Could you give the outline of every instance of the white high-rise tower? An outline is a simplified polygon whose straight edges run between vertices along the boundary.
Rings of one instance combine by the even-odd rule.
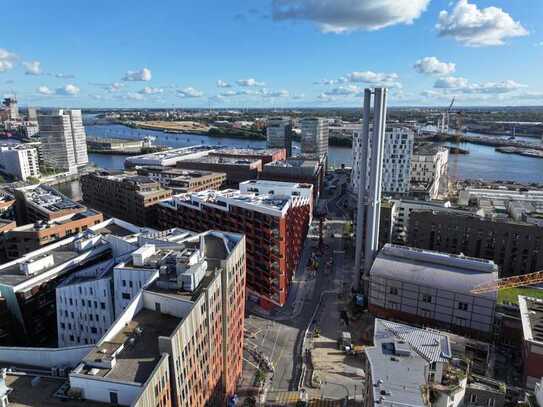
[[[358,164],[358,171],[360,175],[357,210],[356,233],[355,272],[360,273],[362,282],[366,282],[372,265],[378,250],[382,176],[385,132],[386,128],[387,96],[387,88],[377,88],[373,91],[366,88],[364,98],[363,127],[361,137],[362,142],[354,148],[360,148]],[[370,119],[372,95],[374,95],[373,129],[370,141]],[[367,294],[368,285],[363,283],[364,293]]]

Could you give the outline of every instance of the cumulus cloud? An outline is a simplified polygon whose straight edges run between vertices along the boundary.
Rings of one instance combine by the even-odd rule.
[[[455,72],[457,66],[453,63],[441,62],[438,58],[434,57],[426,57],[419,60],[415,63],[414,68],[418,73],[430,75],[437,75],[441,76],[445,75],[449,75]]]
[[[379,86],[393,88],[401,88],[402,86],[399,80],[399,76],[395,73],[378,73],[370,71],[365,71],[363,72],[352,72],[345,76],[347,80],[352,83],[365,83],[370,84],[374,86]]]
[[[222,88],[230,88],[231,86],[232,85],[223,80],[218,80],[217,83],[217,87]]]
[[[135,71],[128,71],[123,78],[124,81],[150,81],[152,78],[152,74],[151,70],[147,68],[143,68],[143,69]]]
[[[259,87],[264,86],[264,83],[263,82],[259,82],[253,78],[250,78],[246,79],[241,79],[237,81],[237,83],[239,86],[246,87]]]
[[[30,61],[28,62],[23,62],[23,66],[24,66],[26,71],[25,72],[26,75],[42,75],[41,64],[39,61]]]
[[[273,91],[263,90],[263,91],[259,93],[262,97],[269,98],[280,98],[289,97],[289,92],[286,90]]]
[[[275,21],[288,20],[304,20],[316,23],[322,32],[339,33],[356,30],[376,30],[398,24],[412,24],[426,9],[431,0],[333,0],[272,0],[272,15]]]
[[[343,77],[339,77],[341,78],[329,80],[325,79],[325,80],[316,81],[312,84],[319,85],[335,85],[348,82],[347,78]]]
[[[41,94],[46,96],[53,95],[55,92],[48,87],[46,86],[39,86],[37,89],[37,93]]]
[[[154,95],[163,93],[165,91],[161,88],[145,87],[138,93],[148,95]]]
[[[80,90],[78,87],[72,84],[68,84],[63,87],[57,88],[55,91],[56,94],[62,96],[74,96],[78,94],[79,94]]]
[[[12,69],[14,66],[17,59],[17,55],[8,51],[5,49],[0,48],[0,73],[5,72]]]
[[[447,77],[438,79],[434,84],[434,88],[443,90],[445,92],[458,92],[466,94],[503,94],[516,91],[526,87],[526,86],[515,81],[511,80],[507,80],[499,82],[493,82],[473,83],[464,78],[458,77]]]
[[[124,94],[124,99],[129,100],[136,101],[140,101],[144,100],[144,96],[140,93],[134,92],[128,92],[125,96]]]
[[[183,98],[197,98],[201,97],[205,94],[204,93],[192,87],[187,87],[187,88],[180,90],[177,91],[177,96]]]
[[[353,96],[357,94],[361,93],[361,89],[359,87],[352,85],[349,85],[345,86],[341,86],[333,88],[322,93],[325,95],[329,97],[334,96]]]
[[[508,38],[525,36],[529,34],[527,30],[518,21],[514,21],[512,17],[501,8],[491,7],[480,9],[475,4],[471,4],[466,0],[459,0],[454,9],[450,12],[444,10],[440,12],[438,22],[436,27],[441,37],[449,36],[467,46],[477,47],[484,46],[494,46],[503,45]]]
[[[53,75],[56,76],[54,77],[61,79],[74,79],[75,77],[75,75],[70,74],[58,73],[57,73]]]

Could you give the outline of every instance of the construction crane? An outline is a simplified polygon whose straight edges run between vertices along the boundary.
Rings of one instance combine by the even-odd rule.
[[[480,284],[472,289],[470,293],[477,294],[481,294],[485,293],[494,292],[503,289],[523,287],[530,286],[538,284],[543,283],[543,271],[539,271],[534,273],[500,279],[489,283]]]

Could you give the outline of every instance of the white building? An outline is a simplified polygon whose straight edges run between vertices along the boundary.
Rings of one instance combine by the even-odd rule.
[[[38,117],[40,132],[40,140],[42,144],[42,152],[45,164],[50,167],[67,170],[71,172],[76,172],[78,166],[86,165],[88,161],[85,130],[83,124],[80,110],[59,110],[50,115],[41,115]]]
[[[426,190],[430,199],[437,199],[441,193],[447,191],[449,150],[446,148],[429,144],[425,144],[415,147],[411,162],[411,184],[416,187],[423,188]]]
[[[11,174],[24,181],[29,177],[39,178],[40,176],[38,152],[35,148],[30,148],[24,144],[9,146],[4,146],[0,147],[0,172]]]
[[[267,133],[267,148],[282,148],[286,149],[287,153],[287,157],[292,156],[292,135],[291,133],[292,129],[291,122],[290,118],[286,117],[276,117],[268,119],[268,122],[266,131]]]
[[[18,120],[19,118],[19,112],[17,99],[12,97],[8,97],[3,100],[3,105],[5,110],[7,110],[7,119],[10,120]]]
[[[186,147],[174,149],[162,152],[158,152],[135,156],[127,157],[125,160],[125,167],[130,168],[138,166],[150,166],[173,167],[179,162],[185,160],[193,160],[208,156],[212,152],[216,150],[209,146],[189,146],[191,147]]]
[[[538,404],[540,405],[538,406],[543,406],[543,377],[540,382],[536,383],[534,393],[535,391],[535,396]]]
[[[300,123],[301,129],[301,152],[305,155],[312,155],[321,157],[328,154],[329,126],[328,120],[323,118],[308,117],[302,119]]]
[[[409,192],[411,173],[411,164],[414,142],[414,132],[410,129],[406,127],[391,127],[386,129],[384,147],[382,181],[382,193],[390,195],[403,194]],[[354,192],[358,191],[360,181],[360,177],[358,161],[363,157],[363,149],[366,144],[361,138],[361,132],[358,132],[353,142],[353,160],[351,182],[351,187]],[[369,164],[367,172],[370,177]],[[370,130],[370,138],[372,131]]]
[[[58,342],[58,346],[62,347],[84,345],[97,343],[101,337],[105,334],[115,319],[114,316],[111,273],[114,262],[110,260],[93,266],[78,272],[72,275],[56,288]]]

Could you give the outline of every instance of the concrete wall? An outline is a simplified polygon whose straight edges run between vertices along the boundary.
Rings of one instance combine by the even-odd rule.
[[[11,347],[0,347],[0,362],[3,364],[21,364],[35,366],[44,368],[61,367],[75,367],[87,355],[92,348],[92,345],[85,346],[69,347],[60,349],[50,348],[33,348]]]
[[[122,406],[130,406],[134,400],[138,397],[142,390],[141,386],[135,383],[128,383],[113,382],[96,377],[82,377],[71,374],[70,377],[70,387],[73,389],[80,389],[82,393],[81,395],[83,399],[91,400],[110,404],[110,392],[117,393],[118,400],[118,404]]]
[[[158,271],[154,269],[148,269],[126,268],[120,265],[114,268],[113,274],[114,290],[115,316],[119,317],[123,311],[140,292],[146,284],[158,276]]]

